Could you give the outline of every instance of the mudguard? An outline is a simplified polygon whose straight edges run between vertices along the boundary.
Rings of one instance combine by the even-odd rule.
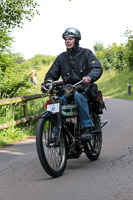
[[[42,118],[44,118],[49,114],[51,113],[48,111],[43,112],[40,116],[39,119]]]
[[[57,115],[57,113],[53,113],[49,111],[47,111],[43,112],[40,116],[39,119],[42,118],[44,118],[48,115],[52,114],[53,115]]]

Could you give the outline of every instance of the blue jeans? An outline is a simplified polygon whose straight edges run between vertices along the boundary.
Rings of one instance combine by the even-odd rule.
[[[86,97],[85,93],[80,93],[76,91],[74,94],[74,102],[77,106],[78,111],[81,124],[81,129],[85,127],[93,127],[93,123],[89,113],[89,109],[87,97]],[[66,104],[70,103],[64,95],[62,98],[61,96],[61,104]]]

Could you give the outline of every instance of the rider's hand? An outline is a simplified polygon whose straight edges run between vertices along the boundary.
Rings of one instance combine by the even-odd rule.
[[[89,84],[91,81],[92,80],[88,77],[83,77],[83,79],[82,79],[84,84]]]

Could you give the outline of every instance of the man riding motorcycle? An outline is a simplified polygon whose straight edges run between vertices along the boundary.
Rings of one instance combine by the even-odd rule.
[[[60,54],[56,59],[47,73],[45,77],[44,82],[47,80],[51,80],[53,81],[58,80],[61,76],[65,83],[70,84],[74,84],[82,80],[82,87],[87,88],[89,84],[93,83],[97,80],[99,79],[102,74],[102,68],[100,63],[91,50],[84,48],[79,47],[79,40],[81,40],[81,35],[79,31],[75,28],[69,28],[67,29],[66,29],[62,36],[65,41],[66,49],[66,51]],[[93,128],[93,123],[90,116],[89,112],[88,99],[87,93],[85,91],[79,90],[81,91],[76,91],[73,96],[74,103],[78,106],[77,107],[81,124],[81,141],[87,141],[94,137],[92,132]],[[67,99],[63,95],[62,99],[62,103],[70,103],[68,99]]]

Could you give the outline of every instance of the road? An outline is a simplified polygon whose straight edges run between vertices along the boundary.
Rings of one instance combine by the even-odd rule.
[[[68,160],[67,167],[62,177],[54,179],[48,176],[44,171],[41,166],[36,152],[35,139],[34,137],[31,138],[13,145],[6,148],[0,149],[0,200],[51,200],[123,200],[133,200],[133,115],[133,101],[120,100],[116,99],[105,98],[105,102],[107,107],[102,118],[102,122],[108,120],[108,124],[103,129],[103,146],[101,154],[98,160],[93,162],[89,161],[85,155],[82,155],[80,159]]]

